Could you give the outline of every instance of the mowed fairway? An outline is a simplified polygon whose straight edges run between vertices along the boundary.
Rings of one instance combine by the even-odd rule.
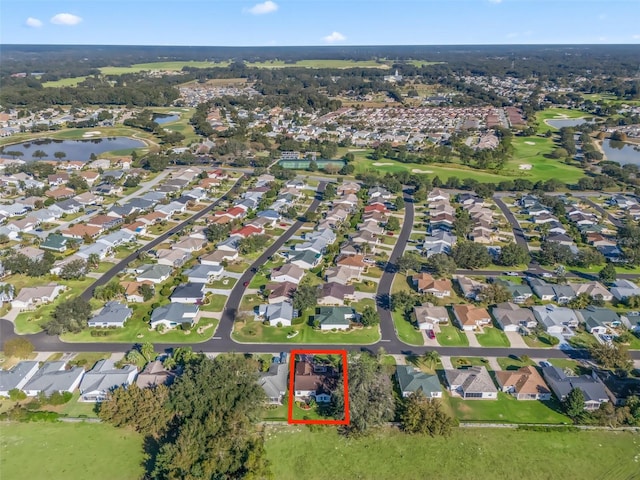
[[[3,423],[0,427],[0,478],[8,480],[28,479],[33,480],[53,480],[57,479],[74,480],[133,480],[141,478],[143,472],[142,463],[142,437],[127,429],[117,429],[108,425],[84,423]]]
[[[515,137],[512,142],[515,150],[513,157],[499,173],[493,173],[488,171],[478,170],[455,163],[443,164],[426,164],[404,163],[384,158],[375,161],[368,158],[370,151],[363,151],[353,152],[355,157],[354,164],[356,173],[379,173],[407,171],[416,174],[423,173],[431,177],[438,176],[443,183],[450,177],[457,177],[461,179],[472,178],[480,182],[492,183],[519,178],[525,178],[533,182],[555,178],[566,183],[574,183],[585,174],[580,168],[563,163],[563,161],[547,158],[543,155],[550,153],[554,147],[553,140],[542,137]],[[521,165],[530,165],[532,169],[526,170],[522,169]]]
[[[345,439],[337,435],[336,430],[328,427],[312,434],[307,428],[272,427],[267,430],[266,448],[275,478],[282,480],[292,479],[323,480],[338,478],[383,480],[444,479],[450,480],[519,479],[527,480],[550,479],[640,479],[640,469],[636,460],[640,454],[640,434],[596,431],[592,432],[536,432],[490,429],[458,429],[448,438],[404,435],[396,431],[384,431],[379,434],[359,439]]]

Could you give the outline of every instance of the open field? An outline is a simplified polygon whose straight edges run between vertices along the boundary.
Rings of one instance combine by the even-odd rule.
[[[109,66],[100,68],[101,73],[105,75],[118,75],[130,73],[137,73],[143,71],[159,70],[168,71],[179,71],[186,67],[201,68],[224,67],[228,66],[229,62],[188,61],[187,61],[169,61],[165,62],[158,62],[135,64],[128,67],[119,67]]]
[[[531,480],[558,478],[609,479],[639,479],[637,464],[634,460],[640,449],[640,437],[629,433],[607,432],[538,432],[490,429],[466,430],[456,429],[450,438],[404,435],[394,430],[384,430],[365,438],[349,439],[339,436],[334,428],[326,427],[311,433],[307,427],[278,427],[267,428],[266,441],[267,456],[271,460],[274,477],[280,480],[304,478],[310,480],[331,478],[330,472],[340,472],[339,477],[380,480],[401,478],[405,479],[438,478],[451,480],[472,478],[476,480],[516,478]],[[599,461],[594,461],[594,453],[597,449]]]
[[[87,78],[86,76],[81,76],[79,77],[64,78],[55,81],[51,81],[43,83],[42,86],[45,88],[52,87],[50,88],[70,87],[74,87]]]
[[[60,478],[71,480],[90,478],[94,480],[109,480],[114,479],[125,480],[141,478],[143,472],[142,465],[143,456],[141,436],[128,429],[117,429],[108,425],[83,423],[8,423],[3,425],[0,437],[0,470],[2,478],[17,479],[46,480]]]

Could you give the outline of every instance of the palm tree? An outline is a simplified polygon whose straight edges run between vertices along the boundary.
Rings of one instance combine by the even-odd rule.
[[[440,360],[440,356],[439,355],[436,351],[427,351],[423,356],[424,361],[430,369],[435,369],[437,365]]]

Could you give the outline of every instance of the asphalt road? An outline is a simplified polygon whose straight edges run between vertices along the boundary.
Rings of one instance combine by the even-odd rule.
[[[82,293],[81,297],[85,300],[89,301],[93,297],[93,293],[96,287],[101,286],[106,284],[119,273],[125,269],[129,263],[138,258],[140,253],[148,251],[167,240],[171,236],[183,230],[188,225],[196,221],[214,209],[225,198],[226,194],[237,184],[240,179],[220,198],[195,214],[154,239],[129,255],[116,264],[108,271],[99,278]]]
[[[520,225],[515,216],[502,200],[499,196],[494,196],[493,199],[511,225],[514,233],[516,243],[522,246],[528,250],[528,243],[525,236],[524,232]]]
[[[587,196],[580,195],[579,196],[584,202],[588,204],[596,210],[601,214],[603,218],[606,217],[615,227],[619,228],[623,226],[623,222],[608,212],[601,206],[586,197]]]

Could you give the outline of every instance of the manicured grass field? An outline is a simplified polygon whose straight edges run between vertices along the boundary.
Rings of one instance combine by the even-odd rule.
[[[55,88],[66,87],[74,87],[76,86],[87,78],[86,76],[81,76],[79,77],[64,78],[54,81],[49,81],[42,84],[43,88],[51,87]]]
[[[201,306],[201,310],[206,311],[217,312],[221,312],[224,308],[224,306],[228,298],[228,295],[212,294],[207,297],[210,302],[206,304]]]
[[[143,472],[142,463],[143,457],[141,436],[128,429],[119,429],[103,424],[75,423],[7,423],[2,425],[2,435],[0,435],[0,471],[3,479],[17,479],[46,480],[62,478],[69,480],[83,480],[89,478],[96,480],[132,480],[141,478]]]
[[[230,62],[187,61],[169,61],[165,62],[158,62],[134,64],[129,67],[115,67],[111,66],[99,68],[103,75],[118,75],[130,73],[137,73],[143,71],[155,70],[176,71],[180,71],[184,67],[204,68],[221,67],[228,66]]]
[[[538,123],[538,133],[546,132],[548,130],[557,131],[558,129],[546,123],[545,120],[554,119],[561,119],[582,118],[590,115],[583,111],[560,108],[550,108],[536,113],[536,120]]]
[[[469,346],[468,340],[466,336],[461,330],[456,327],[449,325],[440,325],[440,332],[435,335],[439,344],[443,346]]]
[[[549,402],[533,401],[519,401],[509,394],[498,392],[498,400],[464,400],[452,396],[448,400],[456,417],[462,422],[468,421],[510,423],[529,423],[572,424],[571,420],[559,412],[560,408],[559,404],[554,401]]]
[[[517,370],[522,367],[527,366],[534,366],[537,364],[530,359],[524,362],[519,359],[512,358],[508,357],[500,357],[496,359],[502,370]]]
[[[391,313],[397,333],[400,340],[406,344],[419,346],[424,345],[424,339],[421,333],[409,322],[404,318],[401,312],[395,311]]]
[[[304,427],[276,426],[266,430],[266,449],[275,478],[282,480],[296,479],[323,480],[330,478],[356,478],[361,480],[414,479],[434,478],[452,480],[473,480],[521,478],[528,480],[545,480],[558,478],[609,479],[637,478],[638,464],[633,460],[639,451],[640,438],[635,434],[618,432],[538,432],[490,429],[455,429],[450,438],[404,435],[395,430],[383,430],[368,437],[347,439],[338,435],[335,428],[326,427],[313,432]],[[593,456],[597,450],[597,461]]]
[[[494,327],[487,327],[483,329],[483,334],[477,334],[476,337],[481,346],[486,347],[509,347],[510,343],[504,332]]]
[[[323,332],[316,330],[305,324],[288,327],[279,327],[265,326],[260,322],[250,320],[246,323],[235,323],[232,335],[235,340],[242,343],[301,343],[324,344],[371,344],[377,342],[380,338],[379,328],[362,328],[344,332],[339,331],[333,332]],[[294,330],[300,332],[291,338],[287,338],[289,332]]]

